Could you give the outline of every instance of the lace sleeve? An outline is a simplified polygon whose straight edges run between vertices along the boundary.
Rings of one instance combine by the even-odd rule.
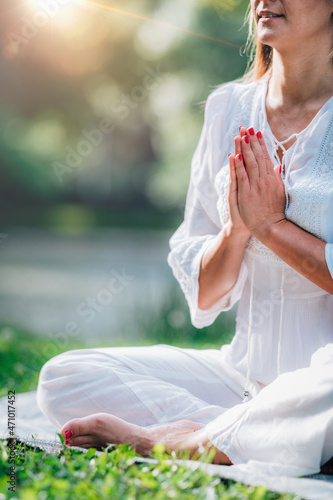
[[[212,243],[222,228],[221,219],[218,208],[218,195],[214,181],[216,174],[220,169],[223,153],[220,143],[224,132],[221,119],[226,113],[226,108],[230,95],[228,83],[222,90],[214,91],[208,98],[205,109],[205,119],[199,142],[192,159],[191,168],[191,176],[186,201],[184,221],[172,236],[169,243],[171,251],[168,256],[168,262],[183,291],[189,307],[192,323],[195,327],[200,328],[210,325],[222,311],[230,309],[239,299],[247,276],[247,268],[243,261],[237,281],[232,289],[208,310],[201,310],[198,306],[198,297],[199,287],[198,282],[201,260],[206,250]]]

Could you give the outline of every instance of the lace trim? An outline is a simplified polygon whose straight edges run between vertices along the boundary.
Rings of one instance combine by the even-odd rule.
[[[178,281],[188,303],[191,314],[196,308],[194,301],[198,285],[198,281],[199,265],[201,260],[201,256],[205,249],[212,242],[213,237],[209,235],[207,236],[201,236],[194,241],[179,244],[169,255],[168,262],[172,268],[174,275]]]
[[[255,248],[256,255],[262,260],[279,263],[283,262],[278,256],[262,243],[258,240],[255,237],[251,236],[247,244],[246,249],[252,252]]]
[[[328,189],[331,189],[333,178],[333,166],[332,162],[333,154],[333,144],[332,140],[333,128],[333,118],[332,118],[326,132],[318,157],[310,176],[297,183],[296,187],[292,189],[293,195],[292,202],[289,206],[288,219],[319,238],[325,241],[326,226],[325,221],[322,216],[325,209],[325,198]]]

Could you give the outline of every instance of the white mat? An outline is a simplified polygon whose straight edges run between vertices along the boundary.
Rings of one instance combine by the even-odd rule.
[[[195,461],[178,461],[185,463],[192,469],[199,467],[204,467],[208,474],[230,479],[254,486],[262,485],[273,491],[281,493],[285,492],[294,493],[306,500],[333,500],[333,476],[315,475],[304,478],[278,477],[268,475],[257,467],[249,464],[238,466],[224,466],[203,464]],[[16,395],[15,408],[16,415],[15,422],[16,437],[23,441],[36,444],[49,451],[61,451],[61,444],[56,429],[46,418],[39,409],[36,400],[36,391]],[[0,438],[8,437],[7,397],[0,398]],[[138,462],[144,461],[138,457]],[[37,439],[31,438],[37,435]]]

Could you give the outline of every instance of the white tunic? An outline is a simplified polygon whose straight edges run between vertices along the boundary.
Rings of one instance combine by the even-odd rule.
[[[234,136],[239,133],[239,125],[262,131],[269,153],[274,164],[280,163],[276,154],[279,144],[273,135],[267,120],[265,106],[268,78],[257,82],[246,84],[232,82],[222,85],[211,93],[206,103],[204,124],[200,139],[192,160],[190,183],[186,203],[184,221],[171,238],[168,261],[187,299],[193,325],[200,328],[210,325],[222,311],[228,310],[239,300],[235,335],[230,345],[222,346],[221,352],[225,382],[241,396],[246,388],[252,398],[260,393],[260,400],[255,399],[244,405],[238,405],[208,426],[211,439],[222,451],[229,450],[231,459],[239,464],[255,455],[241,453],[235,444],[230,445],[235,428],[247,428],[241,418],[249,419],[249,408],[260,404],[274,412],[274,393],[261,390],[281,374],[309,367],[313,353],[326,360],[331,385],[325,401],[326,417],[318,420],[321,426],[320,432],[325,434],[329,422],[333,420],[333,343],[333,297],[295,271],[255,238],[250,237],[237,281],[231,291],[207,311],[198,308],[198,278],[201,258],[229,218],[227,199],[229,179],[228,154],[234,151]],[[287,195],[286,212],[287,219],[326,242],[325,253],[327,265],[333,277],[333,97],[321,109],[306,129],[299,134],[295,143],[284,154],[285,172],[284,181]],[[256,422],[260,424],[265,438],[274,431],[262,428],[262,415],[259,410]],[[253,429],[248,421],[248,431],[256,443]],[[284,432],[290,423],[284,414]],[[233,431],[223,432],[224,428],[229,428],[233,421]],[[314,262],[308,261],[303,266],[313,266]],[[298,392],[308,394],[306,387]],[[288,390],[288,379],[284,387]],[[333,454],[332,443],[329,453]]]
[[[206,107],[204,128],[194,155],[184,222],[170,240],[171,250],[168,260],[187,298],[193,324],[199,328],[211,324],[219,314],[240,300],[235,337],[231,344],[218,349],[201,350],[164,346],[91,348],[68,351],[53,358],[44,365],[39,376],[37,399],[39,406],[52,423],[60,429],[70,419],[102,412],[110,413],[138,425],[148,427],[184,419],[195,421],[205,428],[210,441],[236,464],[260,464],[260,469],[274,475],[285,474],[290,476],[315,473],[333,454],[333,297],[299,275],[261,244],[251,239],[247,248],[238,279],[232,290],[208,311],[198,309],[198,276],[201,257],[228,219],[227,199],[228,183],[228,152],[233,152],[233,140],[240,124],[263,131],[273,158],[275,143],[266,120],[264,101],[267,81],[246,85],[233,83],[221,86],[210,95]],[[288,194],[287,218],[326,241],[326,255],[328,267],[333,275],[333,218],[328,215],[333,213],[333,150],[332,146],[333,102],[331,98],[286,154],[286,187]],[[242,403],[244,388],[251,393],[248,402]]]

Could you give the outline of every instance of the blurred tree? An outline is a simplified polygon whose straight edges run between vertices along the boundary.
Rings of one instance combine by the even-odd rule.
[[[72,204],[93,209],[139,210],[146,207],[150,211],[166,210],[178,213],[184,201],[189,175],[190,161],[198,139],[203,119],[202,102],[217,84],[240,76],[245,70],[246,62],[239,49],[246,39],[246,30],[241,30],[248,2],[243,0],[170,0],[82,1],[61,6],[60,0],[11,0],[10,7],[1,4],[0,29],[1,43],[0,70],[2,77],[0,83],[0,173],[2,181],[0,187],[0,223],[11,223],[26,217],[36,223],[52,220],[52,211],[62,204]]]

